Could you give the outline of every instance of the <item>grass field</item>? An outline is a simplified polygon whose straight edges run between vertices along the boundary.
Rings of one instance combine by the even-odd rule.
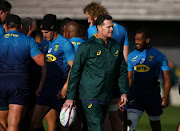
[[[177,126],[180,121],[180,107],[171,106],[167,106],[169,107],[163,109],[163,114],[161,118],[162,130],[163,131],[176,131]],[[145,113],[144,113],[139,122],[138,127],[138,131],[152,131],[150,125],[147,114]]]
[[[180,121],[180,107],[172,106],[168,106],[168,107],[163,109],[164,114],[162,115],[161,120],[162,127],[162,131],[176,131],[177,126]],[[150,125],[148,117],[146,113],[144,113],[140,119],[139,122],[138,127],[138,131],[152,131]],[[44,130],[48,131],[47,128],[47,125],[45,121],[43,121],[44,123],[45,128],[47,129]]]

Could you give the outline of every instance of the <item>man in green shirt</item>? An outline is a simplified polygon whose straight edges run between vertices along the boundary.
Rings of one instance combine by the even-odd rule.
[[[103,122],[105,116],[110,103],[113,96],[113,92],[115,84],[119,84],[121,95],[119,107],[122,108],[126,104],[127,100],[127,95],[129,91],[128,87],[127,68],[126,63],[123,56],[123,48],[117,41],[112,39],[113,28],[113,24],[112,17],[108,15],[100,15],[96,21],[96,26],[98,31],[97,36],[93,36],[87,41],[82,43],[78,48],[73,65],[70,75],[67,94],[67,99],[62,108],[72,108],[74,97],[75,99],[76,91],[79,87],[79,98],[81,99],[86,118],[89,131],[101,131]]]

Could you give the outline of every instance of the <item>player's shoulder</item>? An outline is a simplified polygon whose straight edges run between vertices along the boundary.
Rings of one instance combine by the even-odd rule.
[[[164,57],[165,55],[159,50],[153,47],[151,47],[151,50],[153,54],[157,57]]]
[[[93,25],[88,28],[88,32],[91,31],[97,31],[96,25]]]
[[[126,31],[126,29],[125,29],[123,25],[122,27],[122,25],[115,22],[113,22],[113,27],[116,28],[116,27],[122,30]]]
[[[59,35],[53,42],[55,44],[65,45],[69,43],[70,43],[70,41],[60,34]]]

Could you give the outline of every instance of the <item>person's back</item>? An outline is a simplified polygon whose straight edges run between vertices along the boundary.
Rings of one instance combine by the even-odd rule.
[[[29,82],[29,66],[30,58],[32,58],[38,65],[43,66],[44,64],[44,56],[40,51],[34,39],[23,34],[19,33],[20,28],[21,24],[21,19],[18,15],[9,14],[6,18],[5,22],[5,26],[4,26],[7,31],[6,35],[1,35],[0,37],[1,41],[0,46],[0,89],[1,87],[0,94],[0,123],[8,130],[18,130],[20,121],[22,117],[22,112],[25,107],[29,102],[30,89]],[[2,116],[6,116],[7,117],[2,117]],[[7,122],[7,118],[9,119]]]
[[[30,48],[32,48],[36,46],[36,44],[34,44],[35,40],[34,42],[33,38],[27,36],[16,31],[8,31],[4,36],[0,36],[1,42],[0,46],[1,50],[0,52],[1,68],[2,69],[1,72],[3,72],[8,73],[6,72],[12,73],[10,72],[19,73],[23,73],[28,71],[28,65],[29,61],[27,60],[30,60]],[[35,50],[31,50],[31,52],[37,51]],[[34,55],[31,56],[32,58]]]
[[[68,40],[69,38],[69,41],[73,44],[75,52],[77,52],[78,46],[83,42],[85,41],[80,37],[80,30],[79,25],[74,21],[70,21],[72,22],[67,23],[64,29],[64,34],[63,32],[64,38],[65,36]]]

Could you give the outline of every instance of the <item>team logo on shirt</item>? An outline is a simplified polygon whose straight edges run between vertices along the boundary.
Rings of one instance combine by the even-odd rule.
[[[145,58],[143,58],[140,60],[140,64],[143,64],[145,62]]]
[[[153,60],[153,56],[149,56],[149,61],[152,61]]]
[[[97,55],[100,55],[101,54],[101,50],[100,49],[97,53]]]
[[[48,53],[51,53],[52,49],[53,48],[49,48]]]
[[[19,37],[19,35],[17,34],[6,34],[5,33],[4,38],[9,38],[11,36],[15,37]]]
[[[60,45],[55,45],[54,51],[57,51],[59,46]]]
[[[118,50],[117,50],[114,55],[114,56],[118,56]]]
[[[140,72],[148,72],[150,69],[150,67],[146,65],[141,65],[143,64],[140,65],[136,65],[134,68],[135,71]]]
[[[135,57],[130,61],[135,62],[138,56]]]
[[[47,54],[46,57],[45,57],[47,62],[52,62],[56,61],[57,58],[54,56],[50,54]]]

